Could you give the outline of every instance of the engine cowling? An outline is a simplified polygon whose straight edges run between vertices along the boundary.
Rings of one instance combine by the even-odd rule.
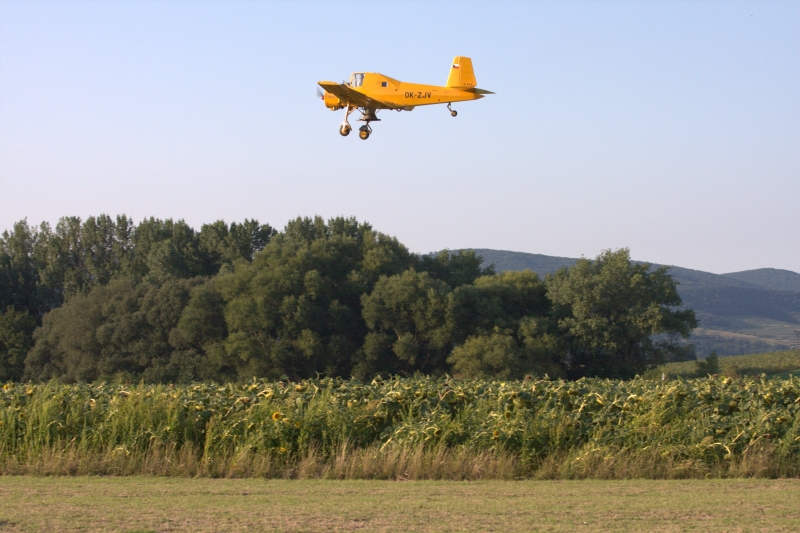
[[[343,103],[339,99],[339,98],[329,92],[325,91],[323,98],[325,106],[330,109],[335,111],[341,109],[345,107]]]

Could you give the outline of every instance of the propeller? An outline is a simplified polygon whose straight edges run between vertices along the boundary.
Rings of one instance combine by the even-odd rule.
[[[322,99],[324,102],[324,94],[320,89],[318,86],[316,89],[316,94],[317,98]]]

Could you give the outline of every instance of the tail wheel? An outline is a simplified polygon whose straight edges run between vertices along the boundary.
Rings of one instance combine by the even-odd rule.
[[[359,131],[359,135],[360,139],[365,140],[369,138],[370,134],[371,133],[367,130],[363,129]]]
[[[348,125],[344,125],[340,126],[339,131],[342,136],[348,136],[351,131],[351,127]]]
[[[456,117],[457,115],[457,111],[455,110],[451,110],[451,115],[452,117]]]

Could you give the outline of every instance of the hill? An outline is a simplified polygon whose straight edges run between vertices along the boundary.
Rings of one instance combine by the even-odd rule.
[[[571,258],[516,252],[485,249],[473,249],[477,255],[481,256],[484,260],[484,265],[493,264],[498,272],[530,269],[542,276],[554,272],[563,267],[567,267],[573,265],[578,259]]]
[[[792,287],[800,287],[800,275],[790,271],[766,268],[722,275],[674,266],[670,266],[670,272],[679,283],[679,291],[685,306],[695,310],[701,324],[690,340],[697,348],[698,355],[702,357],[715,350],[719,355],[734,355],[791,349],[795,341],[795,330],[800,331],[800,290],[786,290]],[[473,249],[488,264],[493,263],[497,271],[532,269],[542,276],[575,263],[578,259],[526,253],[485,249]]]
[[[787,270],[768,268],[751,270],[724,274],[722,276],[751,284],[763,288],[772,290],[795,291],[800,292],[800,274]]]
[[[720,360],[720,371],[723,375],[754,376],[765,374],[771,377],[786,379],[790,375],[800,375],[800,351],[794,350],[792,351],[752,354],[727,357]],[[698,375],[696,362],[691,362],[669,363],[657,368],[651,373],[656,377],[663,372],[669,378],[681,377],[688,378],[694,377]]]

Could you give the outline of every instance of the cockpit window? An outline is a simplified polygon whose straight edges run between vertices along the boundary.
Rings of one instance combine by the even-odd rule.
[[[362,86],[364,78],[364,73],[355,73],[353,74],[352,74],[349,81],[349,85],[352,87],[358,87]]]

